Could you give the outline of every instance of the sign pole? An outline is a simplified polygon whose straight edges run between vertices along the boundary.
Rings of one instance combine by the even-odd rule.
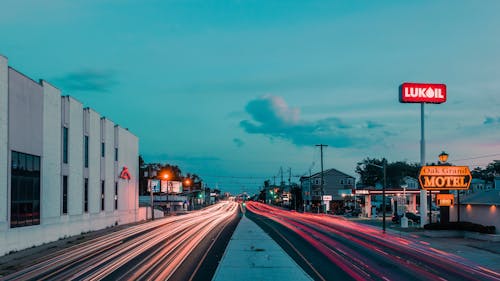
[[[425,146],[424,123],[424,103],[433,103],[438,104],[446,102],[447,96],[445,84],[421,83],[405,82],[399,86],[399,101],[402,103],[421,103],[421,132],[420,155],[420,163],[422,167],[425,166]],[[420,195],[420,204],[421,226],[422,228],[426,223],[428,209],[426,197],[427,193],[426,190],[421,190]]]
[[[421,133],[420,154],[420,163],[421,167],[422,167],[426,165],[425,156],[425,141],[424,120],[424,104],[422,101],[421,106]],[[427,191],[423,189],[421,189],[420,194],[420,213],[421,221],[420,219],[421,227],[422,227],[426,224],[427,202]]]

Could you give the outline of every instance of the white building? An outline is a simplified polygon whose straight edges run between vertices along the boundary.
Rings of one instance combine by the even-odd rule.
[[[44,81],[36,82],[8,66],[8,59],[0,55],[0,255],[66,237],[119,224],[133,222],[139,220],[138,203],[138,138],[127,130],[120,127],[91,109],[83,107],[81,103],[68,96],[61,96],[61,91]]]

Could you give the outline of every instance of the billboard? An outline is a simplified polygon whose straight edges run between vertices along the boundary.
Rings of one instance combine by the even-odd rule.
[[[182,186],[182,182],[180,181],[175,181],[161,180],[161,192],[172,194],[178,193],[182,193],[183,191]],[[168,185],[168,190],[167,188]]]
[[[466,166],[423,166],[420,171],[419,176],[419,181],[422,189],[429,190],[449,190],[468,189],[471,183],[472,177],[469,168]]]
[[[155,179],[149,179],[148,182],[148,187],[147,191],[151,193],[151,188],[153,189],[152,191],[155,192],[160,192],[160,181]]]
[[[406,82],[399,86],[399,98],[401,103],[442,103],[446,102],[447,95],[446,88],[445,84],[416,83],[410,83]]]

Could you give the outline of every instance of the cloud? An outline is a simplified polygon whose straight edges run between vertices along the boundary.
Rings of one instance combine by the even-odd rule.
[[[256,99],[249,102],[245,108],[247,112],[252,118],[252,120],[241,120],[240,125],[248,134],[260,134],[265,135],[271,138],[279,138],[288,140],[298,146],[308,146],[321,143],[340,148],[349,147],[356,147],[373,143],[376,140],[358,131],[359,129],[343,121],[342,119],[334,117],[322,119],[312,122],[300,120],[300,111],[296,108],[290,108],[281,97],[267,95]]]
[[[381,124],[374,121],[367,121],[366,124],[366,128],[371,129],[377,128],[381,128],[385,126]]]
[[[173,161],[174,162],[194,162],[198,163],[203,162],[208,162],[221,161],[221,158],[213,156],[203,156],[181,155],[172,155],[164,153],[157,153],[153,154],[144,154],[143,156],[146,162],[162,162],[168,163]]]
[[[483,122],[484,125],[493,125],[500,124],[500,117],[493,117],[487,116]]]
[[[105,71],[97,70],[83,69],[78,71],[69,73],[64,76],[55,79],[55,83],[59,83],[64,90],[70,91],[93,92],[109,92],[117,83],[115,75],[112,71]]]
[[[234,144],[238,147],[242,147],[245,143],[244,141],[238,138],[234,138],[233,141]]]

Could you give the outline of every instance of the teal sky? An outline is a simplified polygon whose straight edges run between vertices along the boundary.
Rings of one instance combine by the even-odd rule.
[[[198,173],[210,186],[233,192],[255,192],[265,179],[274,179],[282,166],[285,171],[291,168],[293,177],[320,170],[319,142],[330,146],[325,150],[325,168],[336,168],[354,176],[355,163],[367,157],[385,157],[392,161],[419,162],[420,106],[416,104],[399,104],[397,87],[405,81],[443,83],[448,86],[448,101],[444,104],[426,106],[427,161],[434,162],[442,149],[450,153],[450,162],[475,168],[500,158],[500,1],[137,1],[117,0],[101,1],[3,0],[0,11],[0,53],[9,58],[9,65],[34,79],[44,79],[140,137],[140,152],[147,162],[159,161],[179,165],[184,172]]]

